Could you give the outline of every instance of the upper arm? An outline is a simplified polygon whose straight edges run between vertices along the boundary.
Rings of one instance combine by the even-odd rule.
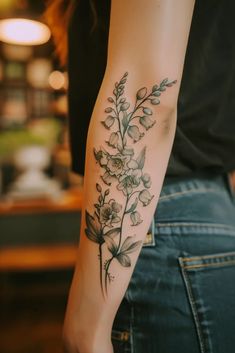
[[[148,83],[150,79],[161,79],[167,76],[180,82],[182,74],[185,55],[193,10],[195,0],[112,0],[111,7],[107,70],[113,73],[119,71],[123,72],[127,69],[133,72],[136,81]],[[179,88],[178,84],[168,97],[171,100],[176,98]]]

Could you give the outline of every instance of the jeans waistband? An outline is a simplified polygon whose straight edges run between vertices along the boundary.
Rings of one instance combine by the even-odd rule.
[[[207,224],[216,224],[221,227],[221,225],[235,227],[235,209],[234,196],[230,187],[227,175],[203,176],[178,178],[172,178],[166,177],[160,196],[158,205],[155,216],[155,223],[171,223],[175,224],[184,223],[195,223],[204,225]]]
[[[224,192],[228,193],[232,197],[234,196],[234,192],[231,185],[228,174],[210,175],[212,174],[202,174],[202,175],[187,177],[188,176],[182,177],[166,177],[164,181],[162,190],[160,196],[160,201],[168,196],[173,196],[178,194],[182,194],[189,192],[204,192],[202,191],[208,192],[212,191],[219,192]]]
[[[173,234],[177,235],[190,234],[225,234],[235,236],[235,200],[232,189],[230,184],[228,174],[222,175],[203,175],[192,177],[188,177],[172,178],[166,177],[163,186],[155,215],[150,227],[143,246],[154,246],[156,240],[153,234]]]

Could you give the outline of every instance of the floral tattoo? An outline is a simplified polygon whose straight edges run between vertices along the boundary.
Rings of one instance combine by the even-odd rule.
[[[123,231],[123,221],[128,217],[131,226],[136,227],[142,222],[140,209],[149,205],[154,196],[150,193],[151,183],[151,178],[149,174],[144,171],[146,148],[144,146],[138,155],[135,155],[134,144],[138,143],[145,135],[156,123],[151,106],[160,104],[160,96],[166,89],[176,83],[176,81],[170,81],[166,78],[158,85],[154,85],[149,93],[146,86],[138,90],[136,94],[135,106],[131,109],[130,104],[123,95],[128,74],[127,71],[120,80],[115,85],[112,96],[108,97],[109,106],[105,110],[106,116],[105,120],[101,122],[105,128],[110,131],[109,141],[106,141],[107,148],[94,149],[94,156],[96,161],[103,170],[101,177],[102,181],[101,185],[97,183],[96,190],[98,194],[97,201],[94,205],[94,209],[91,215],[87,210],[85,215],[86,223],[85,233],[87,237],[98,245],[99,249],[100,283],[103,297],[106,298],[108,291],[108,286],[114,279],[110,271],[111,264],[115,260],[123,267],[131,267],[131,259],[130,254],[138,250],[142,241],[135,241],[135,236],[126,235]],[[116,189],[122,193],[124,201],[122,205],[115,201],[110,195],[110,185],[116,185]],[[103,246],[107,249],[111,257],[104,259],[103,257]]]

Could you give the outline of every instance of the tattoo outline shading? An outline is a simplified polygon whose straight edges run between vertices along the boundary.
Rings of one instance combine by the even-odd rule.
[[[116,183],[116,189],[120,191],[125,198],[125,202],[123,206],[110,197],[110,188],[103,189],[99,183],[96,184],[96,190],[99,194],[97,203],[94,204],[94,211],[92,216],[86,209],[85,214],[86,227],[85,232],[88,239],[96,243],[99,247],[99,262],[100,282],[102,294],[105,300],[108,293],[108,285],[114,278],[109,271],[111,263],[115,258],[122,267],[131,267],[131,261],[130,254],[138,250],[142,241],[135,241],[135,236],[124,236],[123,231],[123,224],[125,217],[129,215],[131,226],[135,227],[142,223],[141,214],[137,209],[140,203],[145,207],[149,205],[154,196],[150,194],[151,178],[149,174],[143,171],[145,162],[146,146],[143,147],[139,154],[135,158],[135,152],[133,147],[127,144],[129,141],[135,144],[145,136],[145,133],[155,125],[156,121],[153,117],[153,110],[145,103],[150,102],[151,106],[160,104],[160,96],[168,87],[172,87],[177,81],[169,81],[167,77],[158,85],[154,85],[149,94],[146,87],[142,87],[137,91],[134,108],[130,110],[130,104],[124,96],[124,90],[128,75],[127,71],[115,85],[112,96],[108,97],[109,106],[105,109],[106,117],[101,123],[107,129],[111,132],[109,139],[106,143],[109,149],[101,148],[97,151],[94,147],[94,156],[96,161],[105,172],[101,177],[103,184],[109,187]],[[105,245],[110,254],[110,258],[104,260],[102,248]]]

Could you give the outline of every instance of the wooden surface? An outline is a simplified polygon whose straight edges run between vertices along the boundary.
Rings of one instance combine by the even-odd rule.
[[[47,199],[46,198],[42,199],[33,199],[13,201],[0,201],[0,216],[5,215],[25,213],[40,213],[63,212],[68,212],[72,211],[81,210],[82,204],[82,189],[71,189],[63,192],[61,198],[57,200]]]
[[[35,245],[3,247],[0,250],[0,271],[18,271],[51,270],[73,268],[75,263],[77,248],[77,246],[73,244],[56,244]],[[3,216],[35,214],[35,217],[37,214],[60,213],[65,213],[69,212],[80,211],[82,206],[82,190],[73,189],[63,193],[62,198],[56,201],[45,199],[29,200],[10,202],[0,202],[0,217]]]
[[[77,246],[75,245],[60,244],[60,245],[34,246],[0,249],[0,271],[23,271],[46,270],[53,270],[60,269],[73,268],[75,263],[77,251]]]

